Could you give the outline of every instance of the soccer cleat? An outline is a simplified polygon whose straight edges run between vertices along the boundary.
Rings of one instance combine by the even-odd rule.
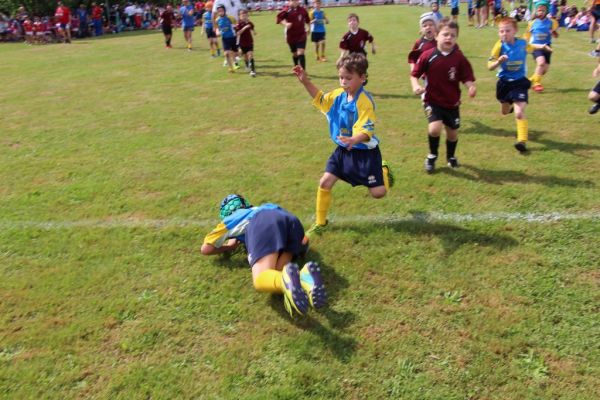
[[[455,158],[457,157],[452,157],[447,160],[447,165],[452,168],[454,169],[459,167],[459,164],[457,159]]]
[[[527,152],[526,142],[516,142],[514,145],[515,148],[522,154]]]
[[[594,57],[600,57],[600,50],[596,49],[597,50],[592,50],[589,54],[589,56]]]
[[[327,62],[327,58],[324,56],[322,57],[321,57],[320,61],[325,62]]]
[[[540,93],[544,91],[544,87],[540,84],[537,84],[533,85],[532,89],[537,92]]]
[[[382,163],[382,168],[386,168],[388,173],[388,177],[389,185],[390,188],[394,186],[395,180],[393,173],[389,164],[386,160],[383,160]]]
[[[252,77],[256,77],[256,72],[254,71],[250,71],[249,75]]]
[[[600,103],[597,102],[588,110],[589,114],[596,114],[600,109]]]
[[[437,159],[437,155],[429,154],[426,159],[425,162],[424,167],[426,172],[430,174],[434,172],[435,168],[435,163]]]
[[[236,62],[235,61],[233,68],[236,70],[240,69],[240,65]]]
[[[310,229],[306,232],[306,236],[310,238],[312,236],[316,235],[318,236],[322,234],[325,230],[328,223],[327,221],[325,225],[321,225],[316,223],[312,225]]]
[[[301,285],[305,292],[306,292],[311,306],[316,309],[324,307],[327,302],[327,295],[324,283],[321,276],[321,270],[318,263],[310,261],[306,263],[299,273]]]
[[[230,67],[228,69],[229,74],[230,73],[234,73],[234,69]]]
[[[289,263],[284,266],[282,273],[282,280],[284,295],[284,306],[291,316],[293,316],[293,310],[302,315],[308,311],[309,305],[309,300],[306,293],[303,289],[300,280],[298,265],[294,263]]]

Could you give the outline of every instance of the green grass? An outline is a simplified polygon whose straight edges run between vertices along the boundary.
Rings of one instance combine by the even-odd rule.
[[[291,58],[273,14],[255,15],[257,78],[227,74],[220,61],[209,59],[205,38],[195,35],[196,50],[190,54],[183,50],[181,31],[175,32],[175,50],[163,49],[161,33],[115,36],[63,45],[33,47],[17,44],[0,46],[2,88],[0,126],[0,398],[241,399],[599,399],[600,356],[598,219],[599,119],[587,115],[587,92],[595,84],[586,33],[564,32],[557,41],[545,94],[530,93],[531,154],[523,158],[513,149],[514,117],[501,117],[495,97],[495,76],[484,67],[497,35],[493,29],[474,30],[463,22],[459,44],[474,66],[479,91],[475,100],[464,97],[458,156],[464,167],[425,176],[421,166],[427,151],[424,120],[419,100],[410,93],[406,55],[417,36],[418,7],[391,6],[357,8],[363,26],[375,35],[379,52],[370,58],[368,90],[375,96],[383,156],[395,167],[397,186],[384,200],[369,199],[363,187],[335,186],[330,229],[313,243],[310,257],[322,263],[332,304],[325,311],[292,320],[285,313],[280,298],[254,292],[244,256],[204,258],[198,252],[204,234],[217,222],[218,202],[229,192],[243,192],[253,203],[275,201],[300,216],[306,225],[312,223],[317,182],[333,145],[328,139],[325,118],[310,106],[310,99],[291,74]],[[579,218],[540,222],[517,219],[464,220],[436,218],[441,213],[462,216],[525,213],[584,216]],[[315,64],[312,49],[308,51],[308,71],[318,86],[332,90],[337,84],[334,62]],[[345,30],[346,9],[328,10],[328,54],[331,61],[337,57],[336,43]]]

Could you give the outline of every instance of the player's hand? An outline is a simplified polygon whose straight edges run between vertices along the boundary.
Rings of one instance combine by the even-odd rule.
[[[292,23],[288,22],[285,23],[286,29],[290,29],[292,27]]]
[[[476,95],[477,90],[475,85],[473,85],[468,88],[468,93],[471,98],[475,97]]]
[[[552,31],[552,35],[554,38],[558,38],[559,36],[559,35],[558,31]]]
[[[352,148],[357,142],[358,137],[354,136],[350,137],[346,136],[340,136],[342,135],[338,136],[337,135],[337,139],[346,145],[346,148],[349,152]]]
[[[592,74],[595,78],[596,77],[600,76],[600,66],[595,69],[594,70]]]
[[[372,54],[376,54],[376,48],[374,47],[372,47],[372,51],[371,49]]]
[[[546,45],[544,45],[544,51],[551,53],[553,52],[553,50],[550,46]]]
[[[418,86],[417,88],[413,89],[413,93],[418,96],[423,95],[421,94],[425,93],[425,88],[421,87],[423,86]]]
[[[306,79],[306,74],[304,70],[301,65],[297,65],[293,67],[292,71],[296,76],[300,82],[304,82]]]
[[[503,55],[498,58],[498,63],[502,63],[506,61],[507,59],[508,61],[508,57],[507,55]]]

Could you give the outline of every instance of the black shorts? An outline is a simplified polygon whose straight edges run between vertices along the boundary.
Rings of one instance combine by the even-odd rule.
[[[361,149],[353,149],[349,151],[342,146],[338,146],[331,155],[327,162],[325,171],[354,186],[378,187],[384,185],[382,165],[382,159],[379,147],[365,150]]]
[[[593,87],[592,91],[597,93],[600,94],[600,81],[598,81],[594,88]]]
[[[438,121],[442,121],[444,125],[452,129],[459,129],[460,125],[460,117],[459,108],[452,109],[448,108],[441,107],[433,104],[424,104],[425,114],[427,118],[430,123]]]
[[[194,30],[194,26],[182,26],[184,32],[193,32]]]
[[[207,38],[215,38],[217,37],[215,33],[213,28],[208,28],[208,26],[205,30]]]
[[[288,43],[290,49],[292,53],[294,53],[299,49],[305,49],[306,47],[306,40],[304,40],[299,42],[293,43]]]
[[[162,28],[163,34],[166,35],[171,35],[172,33],[172,28],[171,26],[163,25]]]
[[[459,7],[455,7],[451,9],[451,15],[454,16],[458,16],[459,14]]]
[[[480,9],[487,5],[487,0],[477,0],[475,4],[475,8]]]
[[[595,17],[596,21],[596,22],[600,21],[600,5],[596,5],[591,11],[592,16]]]
[[[249,222],[245,233],[245,243],[248,254],[248,261],[251,267],[260,259],[272,253],[289,252],[295,256],[300,254],[303,250],[302,243],[305,234],[303,226],[297,217],[283,209],[272,209],[258,212]]]
[[[502,9],[500,8],[494,8],[494,15],[495,17],[501,15],[502,13]]]
[[[238,50],[238,46],[236,41],[236,37],[226,38],[222,37],[222,41],[223,49],[226,51],[232,51],[237,52]]]
[[[528,102],[528,90],[531,86],[531,82],[526,77],[513,81],[509,81],[501,79],[498,80],[496,90],[496,99],[502,103],[507,103],[511,104],[514,102]]]
[[[311,35],[311,41],[317,43],[321,41],[325,40],[325,32],[312,32]]]
[[[532,54],[535,61],[538,58],[536,57],[542,56],[544,57],[547,64],[550,64],[551,57],[551,53],[547,52],[543,50],[534,50]]]
[[[247,54],[245,53],[252,52],[253,50],[253,44],[249,46],[239,46],[242,52],[242,54]]]

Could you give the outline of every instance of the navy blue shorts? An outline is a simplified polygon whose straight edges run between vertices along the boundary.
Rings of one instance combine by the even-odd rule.
[[[215,38],[217,37],[215,32],[214,32],[213,28],[208,28],[208,26],[205,30],[207,38]]]
[[[182,25],[183,31],[186,32],[193,32],[194,30],[194,26],[188,26]]]
[[[306,47],[306,40],[303,41],[294,43],[288,43],[290,49],[292,53],[294,53],[299,49],[305,49]]]
[[[528,91],[531,86],[531,82],[526,77],[513,81],[508,81],[501,79],[498,80],[496,90],[496,99],[502,103],[524,102],[528,103]]]
[[[250,221],[246,229],[245,236],[245,242],[248,253],[248,261],[251,267],[260,259],[272,253],[288,252],[296,256],[303,252],[302,241],[305,235],[303,226],[297,217],[283,209],[259,211]]]
[[[459,108],[453,109],[446,108],[442,107],[432,104],[424,104],[424,108],[426,117],[429,123],[438,121],[442,121],[444,125],[452,129],[459,129],[460,125],[460,117]]]
[[[600,20],[600,5],[596,5],[591,11],[592,16],[596,19],[596,21]]]
[[[311,41],[317,43],[321,41],[325,40],[325,32],[312,32],[311,35]]]
[[[238,46],[236,42],[236,37],[226,38],[222,37],[222,41],[223,49],[226,51],[232,51],[237,52],[238,50]]]
[[[361,150],[355,149],[348,151],[345,147],[338,146],[327,161],[325,170],[353,186],[358,186],[375,187],[384,186],[382,166],[382,159],[379,147],[367,150]]]
[[[544,56],[545,60],[547,64],[550,64],[551,55],[552,54],[543,50],[534,50],[532,54],[535,61],[539,56]]]
[[[458,16],[459,14],[459,7],[453,7],[451,10],[451,15],[454,16]]]
[[[591,90],[593,91],[599,94],[600,94],[600,81],[598,81],[594,88]]]

